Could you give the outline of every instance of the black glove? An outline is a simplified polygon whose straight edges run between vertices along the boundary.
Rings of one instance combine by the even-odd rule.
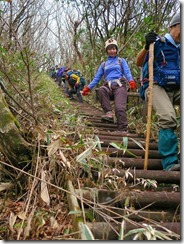
[[[146,42],[145,49],[148,50],[149,50],[149,45],[154,42],[156,41],[156,37],[158,36],[155,32],[151,31],[153,32],[149,32],[145,37]]]

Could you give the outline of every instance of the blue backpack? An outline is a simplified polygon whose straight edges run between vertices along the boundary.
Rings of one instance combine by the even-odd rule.
[[[86,82],[84,77],[82,76],[80,76],[80,81],[83,87],[84,85],[85,87]]]
[[[61,67],[57,72],[56,76],[57,74],[57,77],[62,77],[63,72],[65,72],[66,68],[65,67]]]
[[[81,75],[80,71],[76,70],[70,70],[66,73],[70,76],[72,74],[74,74],[80,77],[80,82],[83,87],[86,83],[85,78]]]
[[[179,69],[180,65],[179,66],[180,60],[179,53],[177,53],[174,48],[174,55],[177,60],[176,64],[175,66],[173,62],[167,62],[167,61],[164,54],[164,45],[168,45],[168,41],[165,37],[161,37],[155,44],[154,59],[154,80],[159,86],[164,87],[171,87],[175,88],[180,86],[180,67]],[[142,80],[141,82],[142,84],[139,91],[140,96],[144,101],[145,99],[145,94],[144,96],[145,89],[149,86],[148,57],[148,55],[142,67]],[[157,60],[160,54],[161,52],[162,57],[162,61],[160,65]]]

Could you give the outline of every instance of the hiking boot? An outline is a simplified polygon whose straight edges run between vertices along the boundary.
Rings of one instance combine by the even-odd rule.
[[[114,123],[113,113],[110,111],[108,112],[100,118],[102,119],[100,120],[107,122]]]
[[[180,164],[175,164],[169,168],[168,171],[180,171]]]

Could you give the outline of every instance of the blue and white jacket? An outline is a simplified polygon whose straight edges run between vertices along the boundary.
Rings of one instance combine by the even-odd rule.
[[[104,63],[104,62],[100,65],[95,75],[95,76],[88,86],[89,88],[90,89],[91,89],[99,83],[103,76],[105,77],[105,81],[107,81],[116,80],[124,77],[129,81],[133,80],[133,78],[129,67],[125,59],[123,58],[121,58],[121,67],[118,58],[118,56],[114,56],[114,57],[109,56],[105,62],[105,66]]]

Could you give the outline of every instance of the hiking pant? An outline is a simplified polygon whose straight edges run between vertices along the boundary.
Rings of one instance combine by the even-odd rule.
[[[61,83],[62,79],[61,81],[62,77],[60,75],[58,78],[57,76],[57,81],[59,86],[61,86]]]
[[[80,84],[79,83],[77,87],[73,87],[72,89],[68,90],[68,94],[70,98],[73,98],[73,94],[76,94],[78,98],[79,102],[83,103],[81,102],[83,102],[83,98],[82,97],[81,92],[83,88],[84,87]]]
[[[159,131],[158,140],[158,150],[160,154],[162,157],[162,163],[163,169],[167,170],[169,168],[174,164],[177,163],[178,157],[177,159],[178,149],[178,141],[177,136],[174,131],[176,129],[177,125],[176,113],[175,112],[174,105],[179,105],[180,103],[180,90],[178,89],[165,89],[154,83],[153,88],[153,108],[155,111],[158,118]],[[149,90],[147,89],[146,93]]]
[[[112,111],[112,107],[110,101],[110,100],[114,100],[115,110],[115,115],[117,119],[117,129],[121,131],[126,131],[128,122],[127,121],[126,109],[127,101],[127,96],[126,83],[123,83],[121,87],[117,84],[116,83],[111,85],[111,89],[106,85],[101,86],[98,91],[98,99],[101,104],[102,108],[105,113],[109,111]]]
[[[83,102],[83,98],[81,94],[81,92],[83,89],[83,85],[79,84],[77,88],[76,87],[76,92],[79,102],[83,103],[81,102]]]

